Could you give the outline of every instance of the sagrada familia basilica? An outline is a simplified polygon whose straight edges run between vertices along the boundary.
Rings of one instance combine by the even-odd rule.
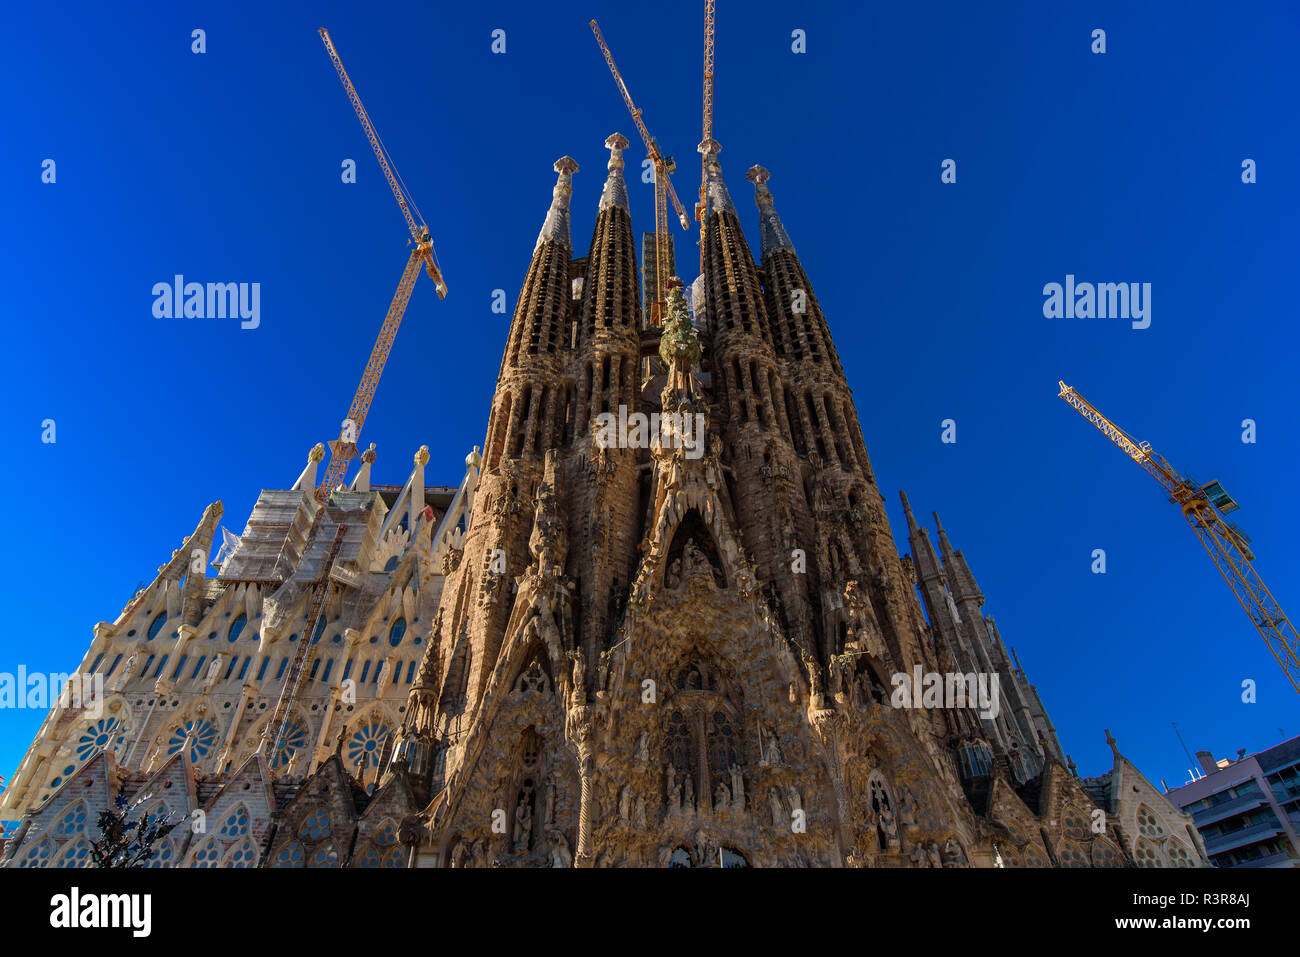
[[[936,546],[906,500],[907,547],[900,555],[823,310],[775,208],[765,169],[749,169],[758,208],[759,260],[754,260],[715,151],[708,156],[703,271],[689,295],[675,282],[661,328],[645,315],[621,154],[627,140],[614,134],[591,246],[577,258],[568,225],[575,161],[565,156],[512,319],[481,452],[473,450],[458,487],[426,485],[423,447],[402,486],[376,484],[373,446],[350,483],[317,499],[318,446],[290,489],[262,491],[241,536],[227,534],[210,567],[223,507],[210,505],[189,537],[113,621],[100,622],[78,672],[102,676],[105,692],[94,717],[75,707],[53,708],[3,795],[3,867],[86,864],[99,813],[123,795],[134,808],[181,822],[154,847],[153,866],[310,867],[1039,867],[1206,866],[1203,845],[1191,824],[1115,748],[1111,772],[1080,779],[1061,747],[1042,700],[1002,640],[967,561],[938,526]],[[897,690],[923,675],[996,678],[997,708],[970,699],[898,702]],[[661,427],[607,435],[598,423],[657,413]]]

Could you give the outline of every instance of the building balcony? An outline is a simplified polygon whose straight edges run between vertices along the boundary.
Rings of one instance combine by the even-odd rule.
[[[1212,856],[1262,841],[1285,833],[1281,823],[1276,820],[1257,824],[1225,834],[1213,836],[1204,836],[1207,855]]]
[[[1300,867],[1300,859],[1295,858],[1288,851],[1282,851],[1267,856],[1233,865],[1232,868],[1295,868]]]
[[[1247,811],[1255,809],[1268,803],[1267,796],[1262,793],[1257,793],[1236,798],[1196,812],[1193,816],[1194,824],[1198,829],[1234,816]]]
[[[1286,803],[1296,800],[1300,800],[1300,783],[1292,785],[1272,784],[1271,787],[1276,800],[1280,803]]]

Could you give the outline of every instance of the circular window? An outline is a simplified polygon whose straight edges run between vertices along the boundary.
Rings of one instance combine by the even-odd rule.
[[[122,723],[116,718],[103,719],[89,727],[80,737],[76,748],[78,760],[84,761],[108,747],[115,747],[122,742],[124,736]]]
[[[172,755],[181,751],[189,740],[189,758],[192,763],[196,763],[210,752],[217,739],[217,729],[214,723],[206,719],[188,721],[176,729],[170,737],[167,754]]]

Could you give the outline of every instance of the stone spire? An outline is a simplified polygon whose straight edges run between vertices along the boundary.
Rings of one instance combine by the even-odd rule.
[[[323,460],[325,451],[323,444],[317,443],[309,452],[306,466],[290,490],[295,491],[314,491],[316,487],[317,466]]]
[[[905,514],[910,536],[915,538],[919,533],[919,527],[916,522],[905,491],[900,490],[900,497],[905,510]]]
[[[599,203],[598,210],[605,210],[615,206],[631,213],[626,185],[623,174],[624,164],[623,151],[629,144],[628,139],[618,132],[609,135],[604,144],[611,152],[607,168],[609,172]]]
[[[959,600],[968,597],[975,598],[982,606],[983,596],[961,552],[954,550],[936,511],[933,515],[938,531],[939,543],[948,580],[955,597]]]
[[[553,191],[553,199],[535,246],[535,251],[545,242],[553,242],[568,248],[572,248],[569,204],[572,191],[571,182],[572,174],[578,171],[578,165],[572,157],[564,156],[556,161],[553,168],[559,175]]]
[[[371,443],[368,450],[360,455],[361,466],[350,487],[352,491],[369,492],[372,466],[376,458],[376,444]]]
[[[630,141],[616,131],[605,140],[605,146],[611,151],[608,163],[608,174],[601,196],[585,270],[578,334],[575,344],[580,355],[599,331],[618,330],[621,336],[628,337],[629,361],[635,365],[636,331],[640,325],[640,306],[635,249],[627,189],[623,174],[624,164],[623,151]],[[632,406],[632,397],[625,396],[614,404],[614,409],[621,401]],[[602,354],[595,361],[604,361]]]
[[[937,512],[931,512],[936,524],[940,546],[946,560],[950,558],[954,551],[952,548]]]
[[[706,153],[706,190],[705,213],[706,219],[710,212],[730,212],[735,214],[736,210],[727,190],[717,156],[722,147],[715,141],[710,141],[710,145]]]
[[[572,298],[569,262],[572,254],[570,215],[571,178],[579,166],[570,156],[563,156],[553,164],[558,177],[553,190],[553,198],[536,242],[523,286],[517,301],[498,379],[499,385],[509,370],[521,371],[525,369],[536,385],[555,378],[554,357],[565,342],[563,334],[568,321],[567,312]]]
[[[747,173],[746,178],[755,184],[755,200],[760,212],[760,259],[766,259],[770,252],[781,249],[794,253],[795,249],[775,209],[772,195],[766,184],[770,176],[770,172],[760,165],[754,165]]]

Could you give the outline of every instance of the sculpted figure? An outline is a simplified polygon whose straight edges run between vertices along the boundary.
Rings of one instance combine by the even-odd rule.
[[[122,670],[118,674],[113,685],[113,690],[119,690],[124,687],[134,677],[139,658],[138,652],[133,652],[127,659]]]
[[[551,829],[547,834],[550,844],[550,852],[552,868],[567,868],[572,867],[573,860],[566,838],[558,829]]]
[[[889,846],[897,845],[898,839],[897,829],[893,812],[886,803],[879,809],[879,824],[884,838],[884,842]]]
[[[687,574],[708,569],[710,564],[708,559],[693,538],[686,541],[682,554],[683,569]]]
[[[607,650],[600,653],[598,664],[597,687],[598,692],[606,690],[611,656],[611,651]]]
[[[767,734],[768,741],[764,758],[764,762],[766,766],[777,767],[781,765],[782,757],[777,736],[774,730],[769,728]]]
[[[224,663],[224,655],[219,654],[214,657],[205,674],[204,685],[204,692],[210,691],[220,678],[222,667]]]
[[[455,868],[463,868],[465,865],[465,860],[468,852],[468,848],[465,841],[457,841],[450,854],[450,867]]]
[[[732,764],[729,769],[732,784],[731,789],[732,807],[736,810],[743,810],[744,806],[744,785],[742,769],[736,764]]]
[[[729,808],[731,796],[730,791],[725,781],[719,780],[714,792],[714,809],[719,811]]]
[[[582,650],[579,646],[572,654],[574,662],[573,667],[573,701],[572,706],[577,707],[586,703],[585,675],[585,658]]]
[[[824,686],[820,667],[814,657],[805,649],[801,649],[801,657],[807,673],[810,686],[810,691],[813,696],[824,695]]]
[[[680,789],[676,782],[676,774],[675,767],[669,763],[667,770],[666,801],[668,807],[668,813],[673,814],[681,811],[681,794]]]
[[[634,806],[633,821],[634,826],[638,828],[644,828],[647,826],[646,813],[646,803],[643,795],[638,795]]]
[[[516,852],[527,852],[531,840],[533,820],[529,793],[526,788],[521,794],[514,814],[515,820],[514,839]]]
[[[554,823],[555,801],[556,796],[554,776],[551,774],[546,778],[543,804],[542,827],[548,827]]]
[[[965,854],[960,845],[955,839],[949,837],[945,843],[942,854],[942,860],[945,867],[959,867],[965,865],[967,861]]]
[[[769,801],[772,819],[772,823],[774,827],[779,827],[786,824],[786,817],[779,793],[775,787],[769,787]]]
[[[901,789],[900,808],[900,819],[904,826],[911,826],[916,824],[916,818],[917,806],[915,798],[910,789],[904,784]]]

